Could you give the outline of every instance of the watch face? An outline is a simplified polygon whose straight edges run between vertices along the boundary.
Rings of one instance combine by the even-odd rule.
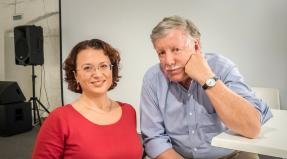
[[[211,78],[213,79],[209,79],[206,81],[206,85],[210,87],[214,86],[216,82],[215,79]]]
[[[207,79],[207,81],[205,83],[202,87],[204,90],[209,89],[207,88],[214,87],[216,85],[216,81],[219,79],[215,76],[209,79]]]

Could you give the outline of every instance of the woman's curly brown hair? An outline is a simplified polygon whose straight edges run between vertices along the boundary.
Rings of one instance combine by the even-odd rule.
[[[110,90],[116,87],[120,77],[119,74],[119,68],[120,56],[118,51],[109,44],[104,41],[97,39],[93,39],[89,40],[86,40],[81,42],[74,46],[70,53],[64,62],[64,66],[63,69],[65,72],[65,80],[68,84],[68,89],[74,92],[78,93],[82,93],[82,89],[77,89],[78,85],[78,84],[73,73],[76,72],[77,65],[76,67],[77,54],[78,55],[80,51],[90,48],[93,48],[99,50],[103,50],[104,54],[109,57],[110,60],[112,65],[113,65],[112,69],[112,73],[113,81],[111,87],[108,89]]]

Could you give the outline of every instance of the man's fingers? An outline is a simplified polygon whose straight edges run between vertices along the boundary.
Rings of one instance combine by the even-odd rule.
[[[187,65],[187,64],[191,58],[191,56],[195,53],[191,53],[191,54],[188,59],[185,65]]]

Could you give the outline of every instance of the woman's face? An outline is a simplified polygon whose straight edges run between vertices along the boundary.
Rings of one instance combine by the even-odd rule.
[[[106,94],[109,88],[111,87],[113,78],[112,77],[112,66],[109,57],[104,54],[103,50],[99,49],[89,48],[79,52],[77,56],[76,63],[76,70],[75,77],[78,82],[79,82],[83,92],[83,94],[99,95]]]

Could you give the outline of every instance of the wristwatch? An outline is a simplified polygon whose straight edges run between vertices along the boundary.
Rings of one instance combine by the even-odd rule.
[[[215,75],[214,77],[207,79],[203,86],[202,87],[205,91],[207,89],[215,86],[216,82],[218,79]]]

